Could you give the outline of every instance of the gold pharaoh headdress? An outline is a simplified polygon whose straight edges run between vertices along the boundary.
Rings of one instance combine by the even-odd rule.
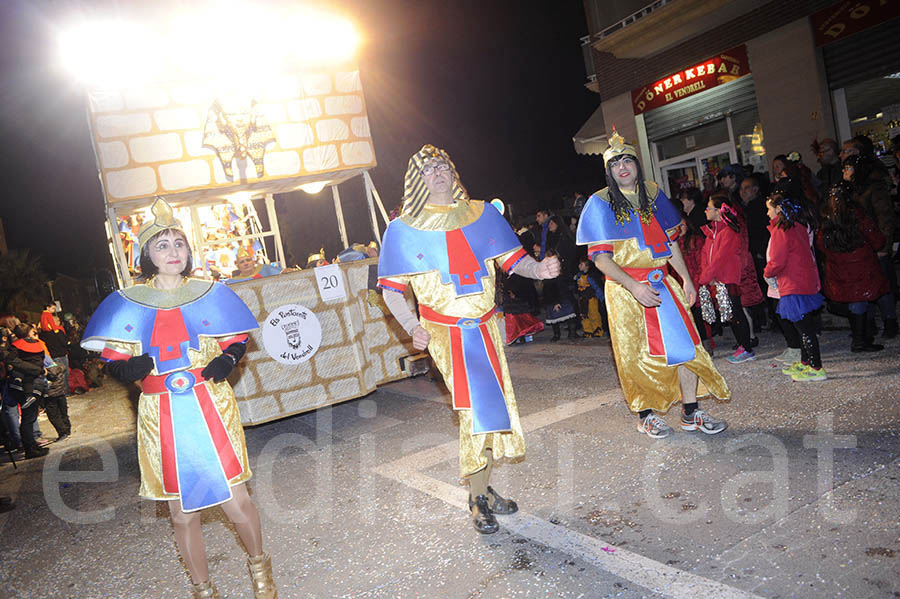
[[[467,192],[461,183],[455,166],[446,151],[428,144],[410,158],[404,182],[404,189],[403,204],[401,210],[401,216],[417,216],[427,202],[429,193],[422,176],[421,171],[426,160],[440,158],[447,161],[451,168],[454,180],[451,192],[454,199],[468,199]]]
[[[625,143],[625,140],[616,130],[613,126],[613,133],[609,140],[609,146],[603,155],[605,164],[611,160],[621,155],[629,155],[637,157],[637,153],[635,149],[632,145]]]
[[[145,223],[139,232],[138,237],[139,246],[143,247],[147,241],[157,234],[165,230],[172,229],[176,229],[184,234],[184,230],[181,224],[174,216],[172,208],[163,198],[158,196],[151,208],[152,219]]]
[[[247,248],[246,246],[241,246],[237,252],[236,258],[239,259],[247,257],[253,258],[255,256]]]
[[[325,257],[324,247],[322,247],[318,253],[312,253],[308,255],[307,265],[314,264],[318,261],[324,259]]]

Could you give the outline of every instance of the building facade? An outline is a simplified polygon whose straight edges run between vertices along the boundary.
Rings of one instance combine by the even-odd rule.
[[[702,181],[727,163],[753,164],[755,171],[770,172],[773,156],[798,152],[814,172],[818,168],[811,145],[817,140],[832,138],[840,142],[858,134],[868,134],[888,158],[889,140],[900,131],[900,0],[801,0],[768,2],[757,0],[658,0],[648,5],[646,0],[613,2],[584,0],[590,35],[582,39],[589,88],[600,95],[600,106],[574,138],[576,152],[596,154],[602,152],[613,127],[638,146],[645,167],[670,195],[685,186],[703,187]]]

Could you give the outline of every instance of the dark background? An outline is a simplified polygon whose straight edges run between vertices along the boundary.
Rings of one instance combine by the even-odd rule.
[[[588,32],[580,0],[526,2],[479,0],[437,1],[351,0],[329,3],[352,19],[365,40],[358,58],[378,165],[371,174],[388,211],[399,203],[407,161],[425,142],[448,149],[472,198],[500,198],[513,206],[516,216],[531,215],[541,206],[560,208],[574,190],[591,192],[603,184],[602,158],[576,155],[571,138],[600,102],[598,97],[584,88],[585,76],[579,38]],[[163,2],[6,0],[0,3],[0,149],[3,167],[2,214],[9,248],[28,248],[42,256],[45,271],[51,278],[58,273],[85,277],[98,268],[112,268],[103,226],[103,200],[87,123],[84,92],[59,69],[55,37],[73,15],[137,17],[162,7]],[[286,250],[303,265],[307,254],[324,245],[329,259],[342,249],[330,191],[313,196],[298,192],[276,196]],[[371,237],[361,178],[340,185],[350,241],[367,242]],[[236,35],[236,52],[242,43],[253,52],[251,31]]]

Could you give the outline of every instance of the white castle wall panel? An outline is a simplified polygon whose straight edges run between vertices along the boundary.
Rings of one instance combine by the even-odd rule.
[[[211,104],[213,100],[208,91],[204,86],[196,85],[184,85],[172,87],[171,94],[174,103],[181,105],[196,105],[207,106]]]
[[[155,170],[149,167],[139,167],[118,171],[108,172],[106,179],[106,189],[108,194],[114,198],[128,197],[134,194],[151,195],[157,193],[158,185]]]
[[[202,120],[198,111],[192,108],[182,107],[155,111],[153,115],[158,129],[164,131],[194,129],[202,127]]]
[[[362,90],[359,73],[357,70],[352,72],[339,72],[335,74],[335,88],[337,92],[344,93],[360,92]]]
[[[207,185],[211,182],[210,164],[204,160],[190,160],[192,161],[164,164],[159,167],[160,180],[162,187],[168,191],[176,190]]]
[[[267,152],[264,157],[265,173],[271,176],[286,176],[299,174],[301,170],[301,163],[299,155],[295,152]]]
[[[322,114],[322,108],[319,100],[315,98],[304,98],[306,99],[287,102],[287,107],[289,119],[293,121],[306,121],[310,119],[319,118]]]
[[[276,127],[276,138],[280,147],[284,149],[299,148],[313,145],[315,141],[312,129],[308,124],[302,123],[284,123]]]
[[[328,392],[333,399],[342,400],[357,397],[362,394],[358,378],[354,376],[350,378],[346,378],[331,382],[328,386]]]
[[[333,144],[310,147],[303,151],[303,162],[306,166],[306,170],[312,172],[331,170],[336,169],[340,167],[340,162],[338,156],[337,147]]]
[[[238,380],[233,386],[236,396],[241,397],[251,397],[261,391],[254,374],[250,369],[243,368]]]
[[[316,122],[316,134],[319,140],[325,142],[344,140],[349,137],[349,129],[346,123],[340,119],[323,119]]]
[[[370,142],[350,142],[341,145],[341,154],[344,164],[348,166],[367,164],[371,163],[374,159],[374,153]]]
[[[293,99],[298,97],[301,93],[300,84],[296,75],[285,75],[267,82],[262,86],[259,98],[268,102],[275,102]]]
[[[325,98],[325,113],[329,115],[360,114],[363,110],[363,105],[361,97],[356,95],[349,95],[345,96],[330,96]]]
[[[299,411],[320,405],[322,401],[326,396],[326,390],[324,386],[320,384],[304,388],[297,389],[282,393],[279,398],[282,406],[285,408],[283,413],[275,407],[272,416],[284,413],[288,413]]]
[[[286,111],[284,105],[280,103],[266,103],[257,105],[257,110],[264,116],[268,123],[279,123],[286,120]]]
[[[344,343],[346,339],[343,326],[337,313],[335,310],[320,310],[315,313],[319,320],[322,330],[322,334],[321,347],[325,347],[340,343]]]
[[[126,166],[130,160],[128,150],[125,144],[119,140],[112,142],[102,142],[97,144],[98,153],[101,164],[104,168],[118,168]]]
[[[161,108],[168,106],[170,102],[170,97],[166,90],[159,88],[148,88],[139,90],[129,90],[124,93],[126,108],[130,110],[139,110]]]
[[[147,133],[151,132],[152,124],[150,115],[146,113],[135,113],[137,114],[115,115],[100,116],[96,118],[96,129],[99,136],[103,138],[112,138]]]
[[[95,92],[89,96],[90,106],[91,112],[96,113],[120,111],[124,109],[124,100],[120,92],[109,91]]]
[[[363,138],[369,138],[371,135],[368,118],[363,116],[361,117],[353,117],[350,122],[350,126],[353,133],[356,137]]]
[[[290,365],[282,364],[274,360],[266,360],[257,364],[257,372],[261,380],[263,381],[267,391],[275,391],[288,390],[296,387],[300,385],[309,384],[312,380],[312,369],[309,362]]]
[[[210,156],[215,154],[214,150],[203,146],[203,134],[202,130],[193,130],[184,132],[183,137],[185,148],[189,156],[193,157]],[[217,163],[220,161],[216,160],[213,162]],[[223,177],[224,175],[224,171],[222,171]]]
[[[326,74],[304,74],[302,77],[302,83],[303,89],[306,95],[323,95],[331,93],[332,89],[332,81],[330,76]]]
[[[320,350],[316,355],[314,362],[316,375],[322,378],[330,378],[345,372],[358,370],[355,365],[357,362],[356,354],[352,346],[344,345],[330,349]]]
[[[131,154],[136,163],[152,163],[180,159],[184,153],[180,136],[174,132],[165,134],[132,138],[129,143]]]

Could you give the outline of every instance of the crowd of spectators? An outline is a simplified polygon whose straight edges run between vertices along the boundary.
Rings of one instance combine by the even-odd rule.
[[[64,442],[71,434],[72,428],[68,413],[68,396],[83,393],[102,384],[104,375],[102,362],[80,348],[82,326],[70,312],[60,318],[56,304],[48,304],[34,323],[11,314],[0,314],[0,390],[2,394],[2,410],[0,420],[0,442],[11,459],[22,457],[29,459],[46,455],[52,442]],[[52,441],[43,435],[38,418],[43,412],[56,433],[56,439]]]
[[[897,283],[894,255],[894,233],[898,210],[897,192],[900,136],[893,138],[892,154],[879,158],[870,139],[861,135],[839,144],[829,138],[813,145],[820,168],[815,173],[804,164],[798,152],[777,155],[773,160],[773,178],[744,165],[730,164],[705,179],[702,188],[687,187],[674,192],[673,203],[683,211],[684,222],[678,242],[695,284],[708,287],[708,306],[702,306],[699,296],[691,310],[705,347],[712,353],[725,324],[731,327],[736,343],[726,350],[728,360],[737,364],[754,359],[761,329],[781,331],[786,348],[776,357],[785,364],[783,372],[796,380],[825,380],[817,350],[823,310],[849,321],[851,332],[850,352],[875,352],[883,349],[876,336],[891,339],[899,333],[896,313]],[[501,274],[499,305],[514,315],[512,328],[507,321],[507,343],[522,343],[531,340],[535,328],[523,325],[520,313],[538,317],[554,331],[550,341],[559,341],[563,324],[570,338],[602,336],[605,328],[604,279],[572,238],[585,197],[576,193],[571,223],[543,208],[516,229],[521,242],[539,260],[551,254],[559,257],[563,270],[558,278],[537,284]]]

